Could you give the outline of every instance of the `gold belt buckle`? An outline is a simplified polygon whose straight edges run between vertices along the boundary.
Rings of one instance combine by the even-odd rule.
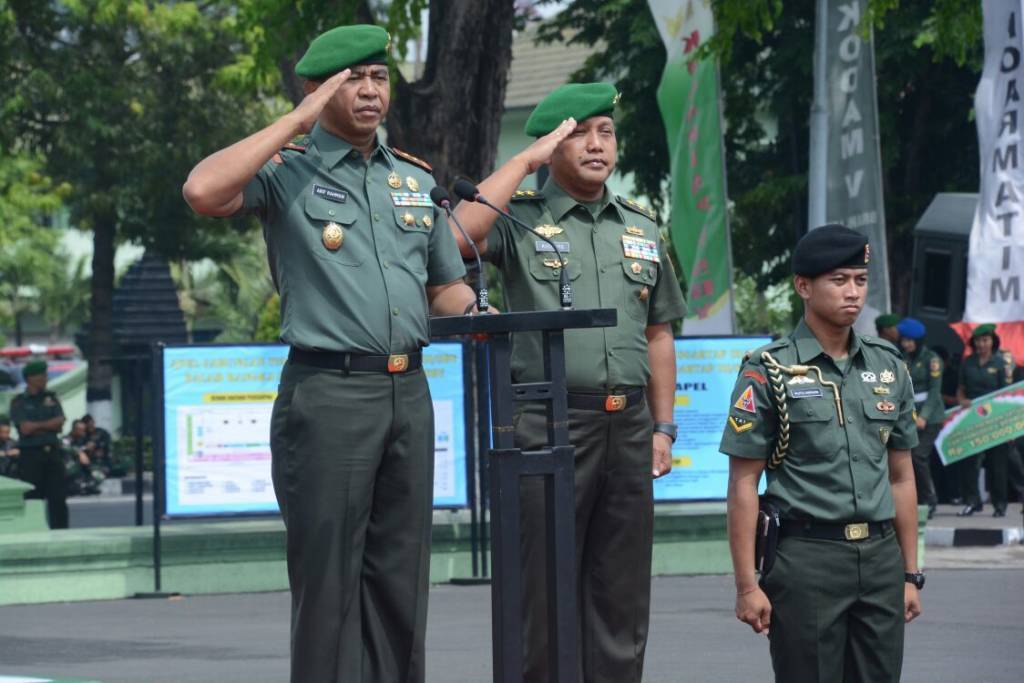
[[[855,524],[847,524],[844,528],[844,535],[846,540],[851,541],[856,541],[865,539],[869,537],[869,527],[868,523],[857,523]]]
[[[389,356],[388,361],[388,373],[403,373],[409,368],[409,359],[407,354],[394,354]]]
[[[607,395],[605,403],[605,412],[616,412],[621,411],[626,407],[627,399],[625,395]]]

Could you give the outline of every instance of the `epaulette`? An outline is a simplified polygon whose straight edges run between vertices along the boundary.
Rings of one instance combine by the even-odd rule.
[[[431,165],[419,158],[395,147],[389,147],[393,152],[400,157],[424,169],[430,173],[434,172]]]
[[[307,148],[304,146],[292,143],[288,143],[281,147],[282,151],[287,150],[296,151],[304,154]]]
[[[304,144],[302,145],[294,143],[287,143],[282,146],[278,152],[274,154],[271,160],[275,165],[279,165],[283,164],[283,158],[281,153],[287,151],[293,151],[305,154],[307,148]],[[309,138],[300,140],[302,143],[306,143]]]
[[[511,197],[511,201],[533,201],[540,200],[544,198],[543,194],[533,190],[517,190]]]
[[[862,335],[860,338],[862,342],[885,349],[894,355],[898,358],[902,359],[903,356],[900,350],[892,343],[882,338],[868,335]]]
[[[618,194],[616,198],[622,205],[646,217],[652,221],[656,219],[655,213],[650,209],[631,199],[626,198]]]
[[[750,351],[745,354],[741,365],[748,362],[761,363],[761,354],[766,351],[770,352],[790,346],[792,341],[788,336],[783,336],[770,342]]]

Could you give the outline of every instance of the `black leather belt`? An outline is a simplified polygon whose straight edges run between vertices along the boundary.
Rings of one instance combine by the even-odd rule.
[[[417,370],[422,367],[422,352],[403,354],[379,355],[358,354],[347,352],[311,351],[292,347],[289,351],[289,362],[325,369],[338,370],[349,372],[403,373]]]
[[[894,528],[891,521],[849,523],[839,522],[825,522],[809,520],[782,520],[780,526],[780,537],[792,536],[825,540],[834,540],[857,541],[864,540],[873,536],[881,536],[890,532]]]
[[[620,393],[598,394],[589,394],[568,392],[567,406],[572,409],[609,412],[618,412],[623,410],[627,407],[639,404],[643,399],[645,390],[637,388]]]

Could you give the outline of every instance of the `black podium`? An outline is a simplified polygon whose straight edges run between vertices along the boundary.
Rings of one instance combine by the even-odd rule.
[[[493,445],[489,452],[491,547],[493,567],[492,612],[493,677],[495,683],[521,683],[523,676],[523,636],[520,506],[520,476],[543,475],[548,515],[546,532],[548,545],[547,588],[549,592],[548,630],[550,645],[552,683],[574,683],[577,679],[577,596],[575,560],[574,447],[569,445],[564,330],[616,326],[616,309],[538,311],[489,315],[440,317],[429,320],[432,338],[470,334],[485,334],[489,337],[491,406]],[[511,334],[518,332],[537,332],[543,335],[545,381],[514,384],[511,375]],[[548,422],[548,446],[542,450],[525,452],[514,447],[513,417],[517,401],[546,402]]]

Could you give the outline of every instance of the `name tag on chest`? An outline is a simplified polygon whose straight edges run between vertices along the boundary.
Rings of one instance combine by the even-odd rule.
[[[343,191],[318,185],[314,185],[312,191],[313,195],[320,197],[332,202],[339,203],[345,203],[347,199],[347,193]]]
[[[630,235],[621,235],[624,256],[628,258],[643,260],[654,262],[659,262],[660,260],[656,241]]]
[[[552,253],[554,252],[552,245],[542,240],[535,240],[535,253],[541,253],[545,252]],[[555,241],[554,244],[557,248],[558,252],[565,253],[570,253],[570,242]]]

